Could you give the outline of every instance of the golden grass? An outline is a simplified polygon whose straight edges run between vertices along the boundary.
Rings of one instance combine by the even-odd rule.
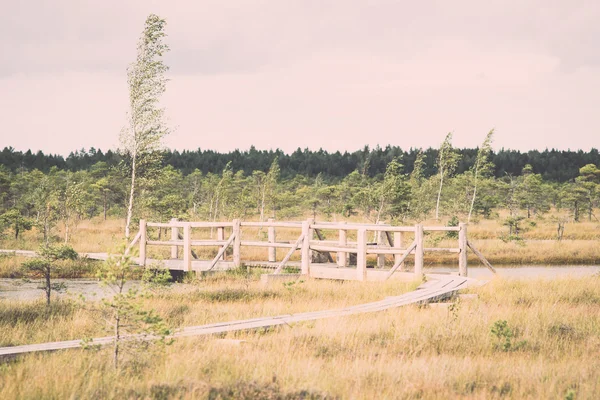
[[[112,370],[109,348],[98,352],[77,350],[24,356],[0,365],[0,398],[325,398],[380,399],[411,398],[431,399],[436,398],[564,398],[570,394],[579,399],[594,399],[600,390],[600,277],[588,279],[573,279],[518,281],[496,279],[486,286],[470,291],[479,295],[477,299],[458,301],[454,311],[437,307],[408,307],[382,312],[296,324],[275,329],[228,334],[225,338],[246,340],[241,345],[210,337],[179,339],[145,366],[127,367],[117,374]],[[296,311],[323,309],[378,299],[411,288],[396,282],[364,284],[309,280],[297,286],[261,288],[253,277],[228,274],[150,298],[148,304],[163,313],[174,326]],[[22,322],[0,320],[3,341],[11,338],[15,341],[73,336],[65,324],[82,335],[91,324],[81,309],[56,311],[58,315],[51,317],[25,315]],[[503,351],[494,344],[498,341],[489,332],[497,320],[506,320],[515,334],[512,351]],[[26,306],[13,304],[5,307],[19,309]],[[22,332],[40,331],[27,336]]]

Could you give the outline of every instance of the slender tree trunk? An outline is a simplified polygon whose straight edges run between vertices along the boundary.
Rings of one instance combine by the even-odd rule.
[[[48,220],[49,218],[47,214],[44,217],[43,237],[44,239],[45,245],[47,246],[49,242],[49,222]],[[47,210],[47,213],[49,213],[49,210]]]
[[[133,209],[134,195],[135,188],[136,168],[136,164],[137,154],[134,152],[132,155],[132,165],[131,184],[129,202],[128,207],[126,224],[125,231],[125,238],[129,240],[130,234],[130,226],[132,218]]]
[[[471,201],[471,203],[469,211],[467,223],[470,223],[470,221],[472,214],[476,197],[477,189],[477,185],[475,185],[472,198]]]
[[[471,203],[468,216],[468,221],[466,222],[470,223],[470,221],[476,197],[477,190],[478,176],[478,165],[477,165],[475,170],[473,195],[471,201]]]
[[[19,225],[17,224],[15,224],[15,240],[17,240],[19,235],[19,230],[20,232]],[[590,217],[591,219],[591,216]]]
[[[264,220],[265,199],[266,191],[266,187],[264,187],[262,193],[262,197],[260,211],[260,222],[263,222]]]
[[[49,267],[45,272],[45,288],[46,294],[47,306],[50,306],[51,296],[51,283],[50,278],[51,280],[50,273]]]
[[[385,205],[385,201],[383,197],[380,200],[380,202],[379,207],[377,211],[375,223],[378,224],[381,218],[382,213]]]
[[[105,222],[107,218],[107,197],[106,193],[104,193],[103,202],[103,218]]]
[[[115,324],[114,333],[115,338],[114,340],[113,357],[114,369],[118,369],[119,365],[118,360],[119,356],[120,334],[120,315],[118,311],[117,310],[115,317]]]
[[[440,184],[437,198],[436,207],[436,217],[435,215],[436,220],[439,220],[439,207],[441,195],[443,184],[443,171],[442,169],[440,176]]]

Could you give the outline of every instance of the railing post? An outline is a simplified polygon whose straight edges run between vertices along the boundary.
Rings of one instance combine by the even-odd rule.
[[[367,276],[367,235],[366,228],[359,228],[357,232],[357,279],[361,281],[365,281]]]
[[[171,229],[171,241],[179,241],[179,230],[177,226],[172,226]],[[171,248],[171,259],[177,259],[178,257],[178,246],[176,245],[172,245]],[[173,218],[169,221],[172,225],[176,224],[179,220],[177,218]]]
[[[147,225],[146,220],[142,219],[141,218],[139,222],[140,226],[140,239],[139,260],[140,266],[145,266],[146,262],[146,257],[147,235]]]
[[[241,224],[239,219],[233,219],[233,232],[234,236],[233,249],[233,261],[234,267],[241,267]]]
[[[414,273],[416,278],[421,278],[423,275],[424,253],[424,242],[423,225],[418,223],[415,227],[415,239],[416,243],[415,254],[415,260]]]
[[[218,227],[217,230],[217,240],[219,241],[223,241],[225,240],[224,231],[224,227]],[[225,260],[225,255],[223,252],[223,254],[220,258],[220,260]],[[223,246],[220,246],[218,251],[220,252]]]
[[[269,225],[268,230],[268,242],[271,243],[275,243],[276,239],[275,227]],[[275,262],[276,260],[276,248],[274,247],[269,247],[268,250],[268,261],[271,262]],[[269,217],[268,222],[270,224],[274,222],[274,218],[270,218]]]
[[[314,229],[311,228],[315,221],[314,218],[310,218],[308,219],[309,227],[308,233],[309,253],[310,263],[312,263],[313,256],[313,252],[314,251],[310,250],[310,241],[312,241],[314,237]]]
[[[460,223],[459,226],[459,276],[463,276],[466,277],[468,273],[467,262],[467,223]]]
[[[337,265],[340,267],[346,267],[347,265],[347,252],[343,252],[341,251],[337,253]],[[338,242],[340,246],[347,246],[347,230],[340,229],[339,232],[339,240]],[[341,224],[346,224],[346,222],[341,222]]]
[[[384,268],[385,266],[385,254],[378,254],[377,257],[377,268]],[[378,247],[382,245],[383,245],[383,236],[384,232],[379,230],[378,232],[377,230],[377,245]],[[383,225],[384,223],[383,221],[379,221],[377,225]]]
[[[185,222],[183,226],[183,267],[184,271],[191,271],[191,227],[189,222]]]
[[[310,265],[311,261],[310,248],[310,242],[311,238],[309,237],[310,229],[310,220],[306,221],[303,221],[302,226],[302,234],[304,235],[301,252],[301,273],[304,275],[310,275]]]
[[[394,232],[393,235],[393,247],[396,248],[402,248],[403,244],[402,237],[402,232]],[[394,257],[394,264],[395,264],[402,258],[402,254],[395,254]],[[400,270],[404,270],[404,260],[400,265]]]

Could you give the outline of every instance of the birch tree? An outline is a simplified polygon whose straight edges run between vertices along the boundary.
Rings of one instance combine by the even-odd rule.
[[[452,174],[456,167],[461,156],[455,152],[452,146],[452,134],[450,131],[446,136],[440,147],[437,162],[439,181],[439,187],[436,204],[436,209],[435,216],[436,220],[439,220],[439,209],[442,190],[443,188],[444,178]]]
[[[494,129],[492,129],[486,136],[484,141],[478,151],[477,157],[472,171],[473,173],[473,191],[468,216],[468,223],[470,221],[476,198],[478,186],[479,177],[488,174],[493,167],[489,160],[489,155],[491,152],[491,144],[493,139]]]
[[[139,171],[143,171],[144,166],[157,163],[159,155],[158,151],[161,146],[161,139],[169,132],[164,119],[164,108],[159,107],[159,101],[166,88],[167,80],[164,75],[169,69],[163,62],[162,57],[170,48],[162,41],[165,37],[164,29],[166,22],[156,15],[152,14],[147,17],[144,30],[137,46],[137,57],[135,62],[129,66],[127,73],[128,77],[129,101],[128,122],[121,135],[122,148],[131,161],[131,180],[125,232],[125,236],[129,239],[136,189],[136,179]]]

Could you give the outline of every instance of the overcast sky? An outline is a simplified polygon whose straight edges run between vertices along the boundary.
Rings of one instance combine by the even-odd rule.
[[[454,144],[459,147],[476,147],[491,128],[496,128],[494,148],[533,149],[589,149],[600,145],[600,1],[526,0],[512,1],[270,0],[161,1],[139,0],[2,0],[0,27],[0,146],[64,154],[83,147],[116,148],[127,109],[126,67],[135,59],[136,43],[147,15],[154,12],[167,20],[169,81],[163,101],[173,131],[164,144],[173,149],[212,149],[220,151],[249,148],[294,150],[298,147],[331,150],[355,150],[365,145],[397,145],[403,148],[437,146],[449,131],[454,132]]]

